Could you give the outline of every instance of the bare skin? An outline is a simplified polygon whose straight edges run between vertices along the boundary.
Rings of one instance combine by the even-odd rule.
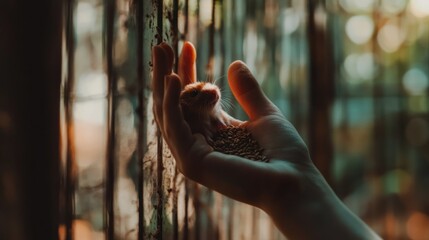
[[[236,61],[231,64],[228,71],[228,81],[233,94],[250,119],[246,125],[251,134],[266,151],[267,156],[271,159],[269,163],[259,162],[214,151],[207,143],[202,134],[193,133],[189,124],[184,118],[179,99],[183,86],[196,82],[196,55],[194,47],[189,43],[185,43],[180,58],[178,75],[172,72],[174,57],[173,51],[166,43],[153,47],[153,90],[155,118],[164,138],[176,160],[178,169],[187,177],[231,198],[257,207],[265,211],[284,235],[291,239],[380,239],[377,235],[357,217],[347,209],[334,193],[312,162],[306,145],[293,126],[264,94],[253,76],[244,63]],[[243,123],[227,115],[228,119],[238,124]]]

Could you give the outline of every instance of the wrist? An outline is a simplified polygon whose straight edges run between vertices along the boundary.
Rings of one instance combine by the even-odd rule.
[[[300,175],[295,178],[299,181],[296,191],[285,194],[278,194],[278,198],[272,200],[270,205],[263,206],[263,210],[269,214],[279,229],[290,239],[380,239],[372,230],[347,208],[335,194],[318,170],[312,164],[304,170],[300,169]]]

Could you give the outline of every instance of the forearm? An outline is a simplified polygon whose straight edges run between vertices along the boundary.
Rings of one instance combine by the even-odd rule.
[[[316,173],[311,175],[310,177],[306,176],[302,178],[303,183],[299,193],[295,196],[281,195],[271,206],[266,208],[266,212],[270,215],[277,226],[289,239],[360,239],[380,239],[369,227],[346,207],[338,198],[317,170],[315,170]]]

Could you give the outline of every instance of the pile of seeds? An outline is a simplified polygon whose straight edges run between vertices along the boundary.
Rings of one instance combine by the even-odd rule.
[[[217,151],[222,152],[228,154],[240,156],[249,159],[257,161],[268,162],[269,160],[263,153],[263,149],[259,145],[252,137],[250,133],[245,128],[241,127],[233,127],[232,126],[220,130],[213,136],[213,140],[208,143]]]

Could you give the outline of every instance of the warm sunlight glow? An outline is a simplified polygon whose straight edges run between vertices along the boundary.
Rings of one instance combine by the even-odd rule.
[[[203,0],[201,1],[200,2],[200,7],[199,9],[200,13],[199,17],[201,22],[205,25],[207,25],[211,24],[212,18],[212,1],[208,0]]]
[[[86,240],[98,240],[105,239],[104,233],[95,231],[94,230],[90,224],[90,223],[84,220],[74,220],[73,223],[73,239]],[[61,240],[65,240],[66,238],[66,230],[64,225],[59,226],[59,239]]]
[[[396,25],[394,24],[388,23],[381,28],[377,36],[377,40],[379,45],[385,52],[390,53],[396,52],[398,50],[405,39],[405,35],[403,31]]]
[[[413,212],[407,222],[406,227],[408,235],[412,240],[416,240],[429,239],[429,217],[425,214],[418,212]]]

